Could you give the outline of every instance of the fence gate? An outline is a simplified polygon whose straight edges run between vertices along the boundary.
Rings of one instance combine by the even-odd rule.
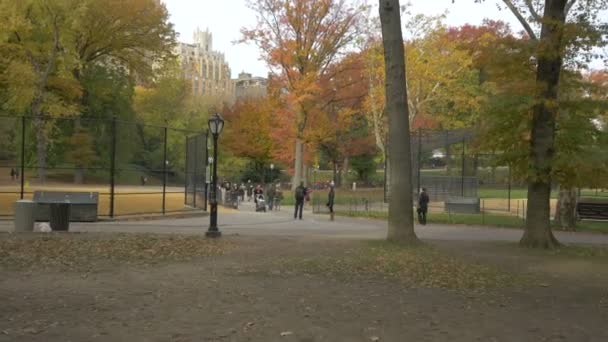
[[[206,210],[207,204],[207,185],[206,180],[207,152],[207,133],[201,133],[186,139],[186,160],[185,205]]]

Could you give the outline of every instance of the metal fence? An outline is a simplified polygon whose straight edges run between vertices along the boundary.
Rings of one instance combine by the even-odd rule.
[[[206,197],[207,135],[201,132],[121,120],[114,117],[41,117],[0,115],[0,217],[10,217],[13,213],[13,203],[19,199],[31,199],[35,191],[86,192],[99,192],[98,212],[101,217],[190,211],[194,209],[206,209]]]

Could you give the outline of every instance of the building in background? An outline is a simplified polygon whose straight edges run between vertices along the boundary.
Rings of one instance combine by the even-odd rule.
[[[268,79],[261,77],[253,77],[250,73],[241,72],[237,79],[233,80],[234,84],[235,92],[235,102],[243,99],[260,98],[265,97],[267,94]]]
[[[208,30],[202,31],[198,27],[193,36],[194,40],[194,44],[178,43],[177,51],[185,78],[191,81],[193,94],[200,96],[209,96],[221,99],[224,102],[234,103],[235,93],[235,84],[231,79],[231,71],[223,53],[213,50],[212,39],[212,33]]]

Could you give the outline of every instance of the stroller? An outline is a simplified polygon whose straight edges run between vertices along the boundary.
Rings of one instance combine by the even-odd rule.
[[[264,196],[263,194],[258,194],[255,199],[255,206],[256,212],[260,212],[261,211],[266,212],[266,205],[265,201]]]

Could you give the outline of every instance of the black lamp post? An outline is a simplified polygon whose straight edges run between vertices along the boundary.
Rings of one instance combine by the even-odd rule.
[[[212,181],[210,195],[210,224],[205,236],[212,238],[216,238],[221,236],[221,233],[218,228],[217,221],[217,180],[217,167],[218,161],[217,156],[218,144],[217,142],[224,125],[224,121],[220,114],[217,113],[212,115],[208,122],[209,130],[213,138],[213,154],[212,175]]]
[[[274,164],[271,163],[270,166],[270,182],[272,185],[273,181],[273,174]]]

